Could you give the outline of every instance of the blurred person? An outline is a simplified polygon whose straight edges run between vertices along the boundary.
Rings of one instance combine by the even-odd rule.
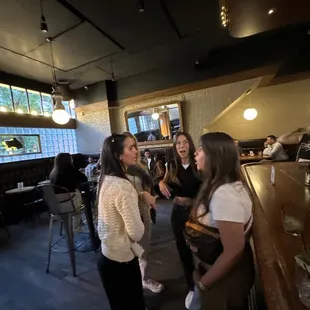
[[[185,301],[185,305],[188,310],[193,296],[194,286],[192,275],[194,268],[193,260],[191,251],[187,245],[184,236],[185,224],[188,220],[193,205],[193,201],[197,194],[201,183],[194,159],[195,147],[192,138],[188,133],[182,132],[177,132],[173,145],[173,156],[172,160],[168,162],[166,173],[164,179],[159,184],[160,192],[168,199],[174,195],[174,200],[173,209],[171,215],[171,223],[179,256],[182,263],[187,284],[188,292]]]

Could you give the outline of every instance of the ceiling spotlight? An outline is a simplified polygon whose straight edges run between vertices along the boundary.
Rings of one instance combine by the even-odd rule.
[[[48,27],[46,21],[45,23],[45,18],[42,14],[40,24],[40,28],[43,33],[47,33],[48,31]]]
[[[142,13],[145,11],[144,6],[144,0],[139,0],[139,5],[138,10],[141,14]]]
[[[43,0],[40,0],[41,11],[41,15],[40,28],[43,33],[47,33],[48,32],[48,28],[45,18],[43,10]]]
[[[268,15],[271,15],[275,13],[276,10],[277,9],[273,8],[268,11]]]
[[[84,88],[87,92],[88,89],[88,86],[84,86]]]

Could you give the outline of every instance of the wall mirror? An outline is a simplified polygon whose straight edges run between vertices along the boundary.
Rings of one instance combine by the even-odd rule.
[[[0,157],[5,156],[23,155],[28,154],[26,155],[38,153],[42,153],[41,149],[40,136],[38,135],[33,135],[3,134],[4,135],[0,135]]]
[[[179,102],[174,102],[161,105],[152,106],[134,110],[128,110],[125,114],[126,123],[128,131],[135,135],[140,145],[141,144],[150,144],[171,143],[176,132],[183,130],[181,107]]]

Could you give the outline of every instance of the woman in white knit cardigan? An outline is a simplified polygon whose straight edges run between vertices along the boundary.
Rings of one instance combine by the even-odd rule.
[[[99,180],[98,223],[98,233],[101,240],[101,248],[102,252],[98,260],[98,270],[109,301],[111,310],[126,310],[130,309],[141,310],[145,310],[142,281],[138,258],[143,254],[143,249],[138,243],[141,239],[144,233],[144,226],[140,215],[138,203],[138,195],[136,191],[126,176],[127,170],[130,165],[135,165],[137,160],[138,152],[132,140],[126,136],[113,134],[104,141],[101,156],[101,172]],[[143,197],[144,192],[138,194]]]

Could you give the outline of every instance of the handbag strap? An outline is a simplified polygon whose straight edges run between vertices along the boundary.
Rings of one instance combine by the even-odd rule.
[[[220,239],[220,236],[217,229],[201,225],[202,224],[195,223],[188,221],[187,223],[186,221],[186,226],[195,230],[199,232],[212,237],[216,239]]]

